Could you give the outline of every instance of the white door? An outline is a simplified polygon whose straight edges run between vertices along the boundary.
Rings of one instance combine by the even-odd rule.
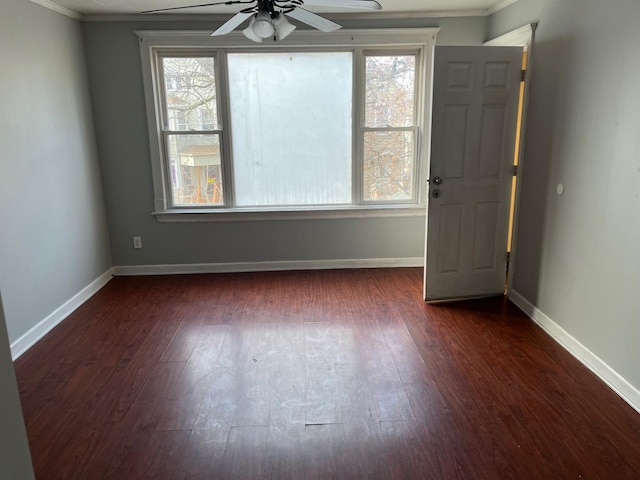
[[[519,47],[444,47],[435,46],[432,110],[432,123],[426,241],[424,295],[426,300],[437,300],[487,296],[504,293],[506,275],[506,255],[517,114],[523,50]]]

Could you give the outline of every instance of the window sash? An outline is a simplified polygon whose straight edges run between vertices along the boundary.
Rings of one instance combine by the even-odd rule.
[[[356,160],[359,168],[358,203],[362,205],[374,206],[389,205],[401,205],[420,204],[421,195],[420,182],[421,175],[420,152],[419,148],[420,120],[422,112],[421,105],[425,104],[420,93],[424,87],[423,83],[424,79],[420,72],[423,70],[426,53],[418,49],[410,47],[388,47],[376,49],[366,48],[361,49],[359,80],[360,89],[359,96],[360,101],[358,106],[361,119],[358,135],[358,142],[359,152]],[[366,126],[366,65],[367,57],[386,57],[400,56],[415,56],[415,69],[413,83],[413,124],[406,126],[394,126],[376,127]],[[365,181],[364,172],[366,159],[364,149],[366,132],[404,132],[412,132],[413,139],[412,152],[413,183],[411,197],[407,199],[395,200],[391,199],[373,200],[366,199],[365,190]]]
[[[222,203],[218,204],[209,203],[205,203],[201,205],[187,204],[182,204],[175,201],[175,194],[172,181],[173,175],[179,174],[179,172],[172,172],[169,149],[169,142],[171,137],[180,136],[194,136],[217,137],[220,150],[221,161],[220,168],[223,178],[225,169],[224,160],[223,134],[222,130],[202,130],[198,131],[194,130],[185,131],[175,130],[166,130],[162,132],[162,139],[161,146],[163,154],[163,162],[165,183],[165,187],[167,194],[167,201],[169,208],[178,210],[191,209],[195,208],[200,209],[204,208],[211,209],[216,209],[225,208],[224,196],[227,186],[222,181],[222,192],[223,194]],[[179,169],[180,165],[175,165]]]
[[[220,100],[220,87],[219,83],[220,73],[218,53],[216,50],[206,49],[187,50],[164,49],[155,51],[154,59],[155,83],[154,88],[156,91],[156,102],[161,131],[168,131],[172,129],[170,127],[168,106],[166,100],[169,92],[174,92],[180,89],[183,84],[183,79],[172,78],[172,88],[167,90],[167,77],[165,76],[164,65],[165,59],[174,58],[195,58],[212,59],[214,67],[214,75],[216,98],[216,114],[219,124],[221,123]],[[173,83],[179,86],[173,89]]]
[[[395,128],[398,126],[392,125],[381,127],[371,127],[366,124],[366,78],[363,76],[366,75],[366,61],[367,57],[372,57],[413,56],[415,59],[415,66],[413,92],[414,103],[412,124],[397,128],[409,128],[418,127],[421,110],[420,108],[421,100],[421,95],[420,95],[422,84],[424,80],[421,74],[425,60],[424,55],[420,50],[413,48],[400,49],[396,48],[389,48],[387,49],[379,49],[375,50],[367,49],[363,49],[362,54],[362,65],[363,73],[362,84],[361,113],[363,121],[362,122],[363,128]]]
[[[362,198],[360,203],[363,205],[396,205],[419,204],[419,177],[420,171],[418,161],[419,163],[419,126],[410,126],[408,127],[391,127],[387,128],[379,127],[365,127],[361,128],[361,142],[363,146],[363,153],[359,160],[363,172],[361,189],[362,193]],[[369,200],[365,198],[365,183],[364,172],[366,159],[364,153],[365,135],[371,132],[375,133],[396,132],[408,132],[412,134],[412,159],[412,181],[411,190],[412,194],[409,199],[397,199]]]

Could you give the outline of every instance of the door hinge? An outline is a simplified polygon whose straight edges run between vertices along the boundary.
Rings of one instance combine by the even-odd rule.
[[[518,170],[518,165],[514,165],[513,168],[513,176],[517,176]]]
[[[526,78],[526,70],[522,70],[521,73],[521,82],[525,82]]]

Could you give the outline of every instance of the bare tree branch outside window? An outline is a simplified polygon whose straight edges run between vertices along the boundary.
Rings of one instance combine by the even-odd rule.
[[[216,92],[215,61],[213,57],[163,57],[162,63],[165,86],[166,119],[168,130],[176,132],[181,131],[212,131],[219,128]],[[169,134],[166,139],[173,198],[173,203],[177,205],[207,204],[218,205],[223,204],[221,168],[220,139],[218,134],[187,135]]]
[[[387,56],[367,56],[365,75],[365,126],[373,130],[364,131],[364,199],[368,201],[382,201],[405,200],[413,197],[414,173],[414,131],[410,127],[415,126],[415,83],[416,57],[412,55],[391,55]],[[396,130],[401,127],[408,127],[404,130]]]

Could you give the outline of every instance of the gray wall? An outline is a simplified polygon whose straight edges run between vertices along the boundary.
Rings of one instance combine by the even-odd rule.
[[[526,136],[524,179],[517,246],[514,289],[586,346],[636,387],[640,389],[640,301],[640,134],[640,58],[637,47],[640,43],[640,3],[634,0],[615,0],[604,2],[592,0],[521,0],[490,18],[490,38],[527,23],[538,22],[533,64],[530,106]],[[556,195],[557,183],[565,184],[564,196]]]
[[[0,478],[4,479],[21,480],[33,479],[34,477],[30,454],[23,418],[8,340],[2,304],[2,299],[0,295],[0,426]]]
[[[79,22],[24,0],[3,0],[0,4],[0,57],[3,63],[0,78],[0,102],[3,119],[0,131],[0,229],[0,288],[3,293],[9,339],[13,342],[111,267],[107,229],[82,41]]]
[[[107,210],[114,266],[137,265],[340,259],[394,258],[422,257],[424,249],[424,217],[325,220],[182,224],[159,224],[150,214],[153,210],[153,194],[139,49],[134,30],[213,30],[217,25],[210,22],[145,22],[86,22],[83,26]],[[487,18],[456,18],[452,19],[417,19],[386,21],[384,25],[392,27],[442,26],[437,41],[449,44],[480,44],[486,36]],[[345,28],[370,28],[382,26],[381,22],[340,21]],[[142,236],[144,249],[132,249],[132,236]]]

